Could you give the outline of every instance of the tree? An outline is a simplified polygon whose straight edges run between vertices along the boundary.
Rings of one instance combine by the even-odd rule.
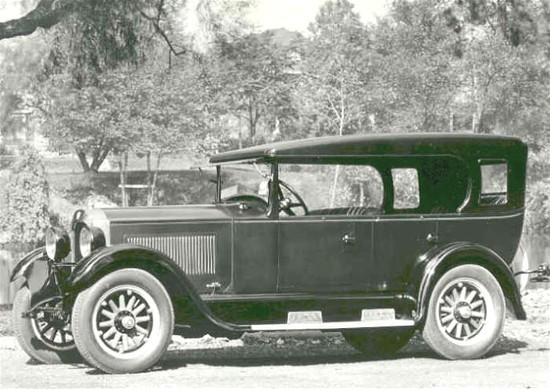
[[[300,87],[296,97],[302,101],[301,114],[309,118],[307,125],[315,128],[317,134],[342,134],[364,130],[368,113],[368,85],[370,78],[371,67],[369,45],[369,39],[366,28],[361,22],[359,16],[353,9],[353,5],[347,0],[327,1],[321,8],[313,23],[309,27],[312,37],[304,49],[304,64]]]
[[[376,27],[373,32],[373,51],[377,54],[372,57],[376,70],[372,90],[378,126],[386,131],[437,131],[454,130],[453,118],[454,114],[453,103],[459,83],[456,72],[460,44],[446,26],[435,6],[438,1],[430,0],[419,0],[413,3],[405,1],[397,1],[393,3],[389,13]]]
[[[90,29],[86,31],[93,34],[103,33],[107,36],[114,33],[129,32],[135,27],[135,22],[143,19],[149,22],[151,26],[165,41],[171,51],[175,54],[179,53],[161,25],[167,22],[167,11],[173,11],[174,5],[178,0],[169,1],[161,0],[123,0],[114,2],[109,0],[40,0],[31,11],[19,18],[0,23],[0,40],[32,34],[39,28],[49,29],[72,18],[72,23],[78,24],[99,25],[104,23],[104,31]],[[126,21],[120,25],[118,21]],[[123,29],[119,28],[124,25]]]
[[[11,168],[11,174],[9,180],[6,184],[7,188],[7,211],[0,214],[0,244],[18,244],[34,246],[44,240],[44,232],[49,223],[49,214],[48,210],[49,198],[49,189],[43,164],[36,152],[27,148]]]
[[[155,198],[157,180],[162,158],[170,153],[182,151],[193,151],[200,140],[209,129],[207,115],[205,115],[205,99],[202,84],[200,67],[193,65],[193,58],[187,57],[171,69],[153,73],[148,70],[133,75],[132,83],[135,87],[135,109],[130,119],[139,135],[134,137],[134,141],[129,143],[129,149],[146,157],[148,173],[147,181],[148,189],[147,204],[152,205]],[[154,157],[155,165],[150,165]]]
[[[271,31],[260,34],[253,34],[231,40],[219,39],[217,45],[217,58],[214,58],[209,69],[211,81],[215,86],[216,109],[221,113],[233,115],[245,121],[250,139],[255,139],[261,120],[273,130],[276,122],[286,121],[294,115],[290,99],[290,89],[293,76],[289,73],[292,66],[292,61],[287,55],[284,47],[277,46],[273,41]]]
[[[536,8],[548,7],[544,0],[466,0],[460,1],[448,2],[443,10],[442,15],[448,27],[452,28],[455,33],[460,34],[466,26],[471,25],[477,26],[482,25],[488,26],[493,33],[498,33],[509,44],[515,47],[533,41],[537,36],[537,25]]]
[[[84,171],[97,173],[102,164],[111,152],[117,153],[123,150],[131,137],[130,131],[132,127],[129,121],[133,106],[127,97],[126,82],[129,76],[114,77],[112,73],[106,73],[99,78],[97,84],[78,88],[72,87],[71,79],[61,76],[53,77],[49,84],[47,113],[48,117],[46,134],[55,147],[63,147],[70,144],[79,159]]]
[[[119,68],[136,70],[151,63],[149,59],[162,58],[164,67],[169,68],[176,57],[189,53],[200,59],[202,55],[192,52],[190,43],[183,38],[175,16],[185,12],[195,12],[186,8],[184,0],[124,0],[113,2],[109,0],[77,1],[40,1],[30,13],[17,20],[0,24],[0,38],[3,28],[10,30],[13,36],[32,32],[28,27],[28,23],[51,29],[51,47],[44,68],[36,77],[45,87],[33,92],[32,98],[21,103],[41,111],[55,145],[72,142],[71,146],[81,162],[84,171],[97,171],[108,154],[122,147],[126,135],[119,125],[125,120],[124,107],[119,105],[117,113],[114,109],[121,100],[103,90],[107,81],[103,75]],[[249,1],[240,1],[237,5],[227,0],[218,0],[205,6],[199,1],[197,7],[202,24],[217,24],[209,30],[211,34],[227,32],[224,23],[217,13],[232,8],[242,13]],[[176,45],[175,40],[186,43]]]
[[[341,135],[365,130],[366,119],[368,115],[368,86],[370,79],[369,39],[366,28],[361,22],[359,16],[353,9],[353,5],[347,0],[326,1],[320,9],[313,23],[309,27],[312,37],[305,47],[305,58],[299,91],[296,97],[302,101],[301,113],[309,119],[307,125],[315,128],[317,134],[332,134]],[[338,165],[334,172],[330,201],[331,206],[335,205],[340,167]]]

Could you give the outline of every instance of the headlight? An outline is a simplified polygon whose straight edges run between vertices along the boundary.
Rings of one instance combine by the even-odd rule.
[[[50,259],[58,261],[66,257],[69,253],[71,248],[69,235],[62,229],[54,227],[50,227],[46,232],[46,236],[45,241],[46,251],[47,255]]]
[[[96,249],[105,246],[105,237],[103,233],[100,229],[94,227],[90,227],[83,225],[80,229],[78,239],[78,244],[80,255],[83,258],[88,256]]]

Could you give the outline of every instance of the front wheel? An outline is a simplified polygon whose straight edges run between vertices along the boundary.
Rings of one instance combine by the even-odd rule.
[[[423,332],[423,338],[430,347],[440,355],[448,359],[472,359],[481,357],[485,354],[494,346],[502,332],[505,315],[505,302],[503,293],[497,280],[488,270],[478,265],[469,264],[455,267],[448,271],[437,281],[430,298],[426,320]]]
[[[80,362],[81,358],[76,348],[70,326],[70,315],[60,309],[61,302],[51,301],[36,308],[33,317],[23,317],[23,313],[29,312],[31,299],[30,290],[26,285],[17,291],[13,302],[12,321],[16,339],[21,347],[33,360],[47,364],[54,364]]]
[[[107,373],[134,373],[149,369],[161,358],[170,343],[174,325],[174,315],[170,297],[161,283],[148,272],[138,269],[122,269],[114,272],[102,278],[89,288],[79,294],[73,307],[72,322],[76,345],[84,358],[92,365]]]
[[[379,329],[364,330],[357,332],[343,332],[343,335],[347,342],[357,350],[365,354],[373,356],[387,356],[393,354],[406,345],[414,333],[414,328],[408,328],[404,329],[400,328],[381,328]]]

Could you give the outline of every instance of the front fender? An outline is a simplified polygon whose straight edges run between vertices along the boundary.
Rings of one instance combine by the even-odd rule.
[[[11,274],[10,278],[10,282],[15,282],[19,277],[29,278],[30,274],[33,269],[34,263],[38,260],[47,260],[44,251],[44,247],[40,247],[26,254],[15,266]]]
[[[495,277],[499,283],[506,298],[511,304],[517,319],[526,320],[526,314],[522,305],[520,293],[510,268],[501,256],[492,250],[479,244],[467,242],[457,242],[438,247],[435,247],[418,258],[411,274],[409,292],[413,296],[417,296],[417,308],[415,318],[417,322],[423,323],[431,292],[440,276],[446,271],[453,267],[464,264],[476,264],[487,268]]]
[[[45,301],[62,297],[59,288],[56,275],[52,270],[48,259],[44,251],[44,247],[40,247],[26,254],[15,266],[10,277],[10,282],[17,282],[17,289],[25,284],[29,289],[31,296],[30,303],[31,307],[30,312],[36,306],[41,304]]]
[[[71,274],[66,281],[64,287],[68,293],[74,297],[81,291],[92,285],[95,281],[109,273],[124,268],[138,268],[152,273],[163,284],[173,301],[189,300],[202,316],[216,326],[228,331],[241,331],[247,329],[241,326],[225,322],[215,317],[208,306],[202,299],[183,270],[171,259],[159,251],[141,246],[130,244],[121,244],[97,250],[88,257],[81,260],[74,268]]]
[[[24,284],[28,286],[31,293],[31,301],[36,301],[41,298],[37,294],[49,280],[51,274],[51,270],[49,265],[47,256],[45,255],[44,248],[40,247],[26,254],[15,266],[10,276],[10,282],[15,282],[17,289]]]

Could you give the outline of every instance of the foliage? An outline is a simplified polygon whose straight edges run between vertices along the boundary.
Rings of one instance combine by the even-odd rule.
[[[213,58],[208,69],[210,86],[215,98],[213,107],[220,115],[229,114],[238,118],[244,122],[249,132],[245,135],[253,139],[257,134],[257,130],[262,120],[272,133],[281,122],[285,123],[292,119],[295,112],[291,102],[290,91],[292,87],[292,78],[290,71],[293,65],[284,48],[278,47],[274,42],[270,33],[250,35],[231,40],[219,38],[217,44],[217,57]]]
[[[362,131],[368,126],[369,108],[369,97],[366,93],[371,75],[371,62],[369,58],[369,40],[366,28],[361,22],[359,16],[353,9],[353,5],[347,0],[327,1],[321,8],[314,22],[309,28],[313,38],[303,46],[305,59],[300,84],[295,97],[303,102],[299,107],[300,116],[307,118],[303,124],[310,128],[305,132],[319,134],[341,134]]]
[[[532,184],[528,193],[527,202],[527,212],[528,216],[526,224],[527,231],[543,235],[547,235],[550,234],[550,178],[546,178],[545,180],[539,181]]]
[[[43,0],[33,3],[37,8],[72,3],[45,34],[33,35],[39,39],[25,48],[0,47],[0,53],[10,60],[0,65],[1,123],[16,128],[10,120],[12,111],[26,106],[43,113],[43,126],[55,148],[73,148],[86,170],[97,171],[106,157],[123,162],[125,153],[138,153],[149,161],[149,202],[162,200],[162,193],[154,194],[161,159],[170,152],[197,152],[203,155],[273,140],[312,136],[375,132],[431,131],[509,134],[521,137],[529,144],[528,192],[530,211],[527,227],[547,232],[548,219],[545,212],[535,213],[535,209],[547,209],[550,131],[550,3],[542,0],[394,0],[387,15],[368,25],[363,23],[349,0],[328,0],[322,5],[306,36],[278,31],[254,33],[241,17],[252,1],[213,0],[192,2],[180,0],[126,0],[115,2],[104,0]],[[347,178],[336,175],[329,180],[336,183]],[[5,25],[0,22],[0,40]],[[39,83],[40,88],[26,88]]]
[[[43,164],[36,152],[28,148],[24,153],[12,166],[12,173],[6,187],[7,197],[7,212],[0,215],[0,233],[1,239],[0,244],[4,245],[15,244],[35,245],[43,240],[45,228],[49,225],[48,203],[49,199],[49,189]]]
[[[449,34],[444,22],[437,18],[437,11],[432,0],[420,0],[414,4],[406,2],[395,2],[388,17],[375,32],[377,68],[381,70],[377,75],[377,83],[381,88],[377,102],[378,119],[379,125],[387,131],[446,131],[452,99],[456,91],[456,52],[456,42]]]

